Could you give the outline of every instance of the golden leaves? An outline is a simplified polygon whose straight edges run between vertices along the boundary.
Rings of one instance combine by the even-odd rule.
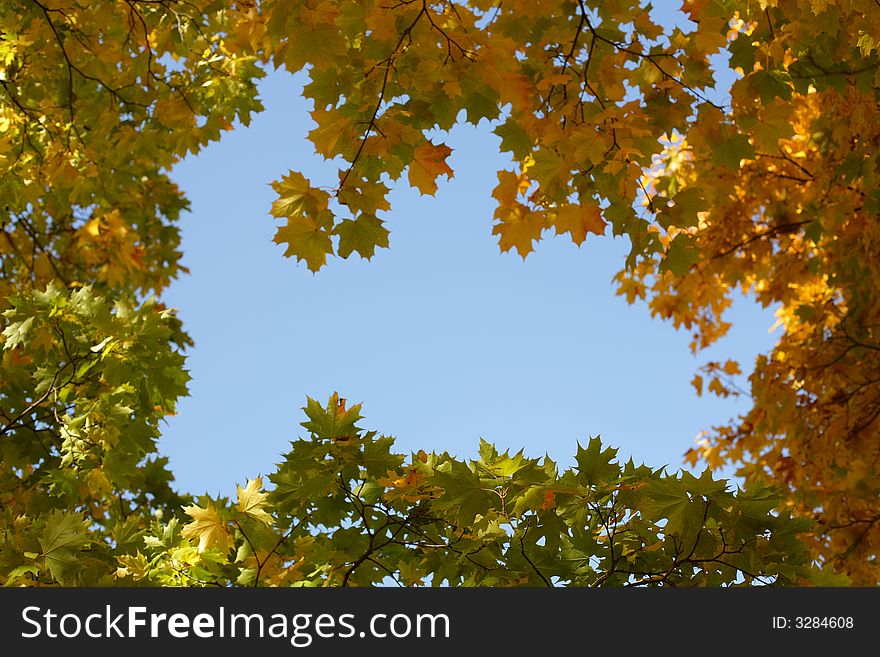
[[[516,173],[511,171],[499,171],[497,175],[499,181],[491,195],[499,201],[499,210],[496,210],[496,219],[501,211],[514,205],[519,195],[525,193],[529,187],[529,180],[525,175]]]
[[[314,217],[297,215],[289,218],[286,225],[278,228],[273,241],[278,244],[288,244],[283,257],[296,256],[298,261],[304,261],[309,269],[314,272],[319,270],[325,263],[327,254],[332,252],[332,243],[330,235],[324,226],[324,222]]]
[[[290,73],[295,73],[308,64],[321,68],[332,66],[335,61],[344,56],[346,42],[336,22],[341,13],[340,3],[330,0],[319,1],[272,11],[266,28],[271,39],[272,54],[277,64],[283,63]]]
[[[523,259],[534,249],[533,242],[540,240],[542,232],[546,226],[546,213],[541,210],[532,210],[527,205],[517,201],[518,196],[528,191],[531,183],[524,173],[519,174],[509,171],[499,171],[498,176],[499,182],[491,194],[500,202],[494,215],[498,222],[493,227],[492,234],[499,236],[499,245],[502,251],[508,251],[514,247]]]
[[[641,11],[636,14],[634,21],[634,25],[638,33],[639,34],[650,39],[655,39],[663,33],[663,28],[652,21],[648,11]]]
[[[440,175],[444,175],[450,180],[453,176],[453,171],[445,161],[452,154],[452,149],[444,144],[434,144],[430,141],[426,141],[416,148],[408,172],[408,180],[411,186],[417,188],[422,195],[434,195],[438,188],[436,180]]]
[[[743,373],[738,363],[734,360],[728,359],[721,367],[724,373],[730,376],[737,375]]]
[[[540,240],[541,234],[545,226],[545,213],[541,211],[533,211],[520,204],[516,204],[509,212],[503,215],[503,219],[493,227],[492,234],[499,236],[499,245],[502,251],[508,251],[514,247],[523,259],[534,249],[533,242]]]
[[[572,241],[578,245],[582,244],[585,240],[588,232],[598,235],[604,234],[606,224],[602,218],[600,208],[595,205],[567,205],[557,211],[554,215],[550,214],[550,223],[555,226],[557,235],[567,233],[571,236]]]
[[[256,477],[255,479],[248,481],[245,488],[237,485],[237,506],[238,510],[252,518],[267,525],[271,525],[275,522],[267,510],[267,502],[268,494],[262,491],[262,477]]]
[[[309,139],[314,144],[316,152],[326,159],[331,159],[338,155],[340,146],[350,148],[354,148],[358,140],[359,130],[352,119],[342,115],[337,109],[325,110],[317,107],[312,113],[312,118],[318,126],[309,132]]]
[[[694,43],[695,49],[691,52],[696,56],[706,58],[715,53],[727,43],[727,32],[729,28],[727,19],[717,16],[710,16],[712,17],[701,16],[694,38]]]
[[[283,218],[305,211],[313,211],[326,207],[328,199],[326,193],[315,189],[311,186],[310,181],[299,172],[291,171],[280,180],[271,183],[273,188],[279,196],[273,203],[271,209],[271,214],[276,217]]]
[[[333,252],[330,230],[332,226],[332,215],[328,209],[329,195],[324,191],[312,187],[309,181],[300,173],[291,171],[288,175],[271,185],[280,196],[273,202],[271,212],[273,216],[287,219],[286,225],[277,228],[273,241],[278,244],[287,244],[284,257],[296,256],[297,261],[305,261],[309,269],[314,272],[325,264],[327,255]]]
[[[74,244],[79,256],[87,266],[96,268],[100,279],[112,285],[119,285],[128,274],[143,267],[142,261],[144,253],[143,247],[137,243],[139,238],[117,208],[109,212],[94,216],[76,231]]]
[[[208,502],[207,507],[203,508],[195,505],[184,507],[184,512],[194,519],[182,529],[182,537],[198,540],[198,551],[201,553],[215,546],[224,554],[228,551],[230,544],[230,538],[227,523],[222,520],[213,504]]]
[[[195,125],[195,118],[191,107],[180,97],[176,96],[168,99],[163,99],[156,102],[154,112],[154,118],[163,125],[170,128],[178,128],[186,125],[190,126]]]
[[[858,350],[859,342],[877,345],[876,281],[880,276],[873,246],[880,237],[876,220],[877,201],[867,202],[879,172],[874,151],[866,146],[880,138],[876,99],[860,90],[863,80],[835,78],[831,70],[857,69],[864,63],[837,61],[808,83],[811,62],[795,59],[771,36],[766,15],[755,25],[751,15],[741,21],[750,39],[738,39],[733,52],[746,77],[732,88],[732,114],[724,121],[717,110],[704,110],[688,133],[684,159],[665,152],[647,183],[664,230],[671,232],[682,224],[675,208],[686,209],[687,229],[701,245],[702,257],[683,277],[651,280],[651,269],[624,274],[633,299],[636,284],[648,288],[652,310],[693,331],[695,348],[705,348],[728,330],[722,312],[736,290],[754,294],[763,306],[774,308],[780,330],[771,352],[758,358],[746,391],[738,383],[745,366],[731,359],[710,363],[691,382],[699,395],[705,390],[722,397],[745,393],[752,396],[752,408],[728,426],[714,427],[687,456],[691,464],[701,460],[715,468],[738,462],[747,481],[769,480],[788,491],[787,507],[827,524],[844,524],[877,515],[878,478],[866,473],[851,480],[844,473],[866,458],[876,459],[876,408],[880,407],[880,395],[864,373],[877,367],[873,349]],[[877,583],[878,568],[868,568],[852,548],[855,540],[872,554],[880,547],[880,533],[871,531],[858,538],[820,527],[810,542],[814,555],[837,564],[838,568],[865,583]],[[807,40],[824,31],[821,21],[791,21],[784,29]],[[678,203],[689,191],[700,200],[700,207]],[[784,9],[768,15],[779,26]]]

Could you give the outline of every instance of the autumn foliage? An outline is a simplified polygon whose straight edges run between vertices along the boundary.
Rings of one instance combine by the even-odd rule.
[[[364,585],[393,581],[406,585],[673,585],[877,583],[880,579],[880,313],[877,295],[880,255],[878,156],[880,149],[880,11],[875,0],[686,0],[674,22],[632,0],[260,0],[10,0],[0,4],[0,307],[3,332],[0,395],[0,582],[5,584]],[[752,410],[710,431],[686,456],[694,466],[737,465],[746,489],[734,491],[709,475],[673,474],[615,460],[613,451],[591,438],[570,470],[483,444],[474,463],[426,450],[406,458],[393,452],[391,439],[359,427],[360,413],[340,398],[306,404],[308,438],[296,440],[268,482],[247,479],[234,500],[181,496],[156,446],[162,419],[186,391],[184,327],[161,302],[162,290],[181,273],[178,222],[188,203],[167,173],[171,166],[261,110],[255,82],[273,68],[307,72],[315,152],[339,166],[335,179],[310,181],[294,169],[275,183],[271,212],[283,254],[317,272],[333,257],[372,257],[388,244],[389,191],[397,183],[434,195],[440,178],[450,179],[448,131],[462,121],[491,128],[516,165],[499,172],[491,228],[502,249],[526,257],[543,237],[563,234],[579,245],[609,234],[627,237],[633,248],[615,281],[620,294],[692,334],[692,350],[701,351],[727,333],[724,312],[739,291],[776,310],[783,331],[774,349],[758,358],[745,392],[729,381],[752,363],[710,362],[692,381],[700,393],[751,395]]]

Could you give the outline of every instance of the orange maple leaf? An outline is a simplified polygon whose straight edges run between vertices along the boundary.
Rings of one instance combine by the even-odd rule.
[[[427,140],[415,150],[413,161],[409,164],[408,178],[410,185],[418,189],[422,195],[434,195],[438,188],[436,180],[440,175],[446,175],[449,180],[453,177],[453,171],[444,160],[452,154],[452,149],[444,144],[436,145]]]

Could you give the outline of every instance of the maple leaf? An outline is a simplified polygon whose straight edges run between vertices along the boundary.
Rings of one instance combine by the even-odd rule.
[[[337,393],[333,393],[326,407],[322,406],[319,402],[311,398],[307,398],[307,404],[304,410],[309,420],[300,424],[305,428],[316,435],[334,440],[347,440],[357,435],[359,429],[355,423],[362,418],[360,414],[361,404],[356,404],[349,408],[345,408],[345,403],[339,404],[340,398]]]
[[[880,166],[876,13],[865,13],[866,2],[738,2],[686,0],[682,8],[697,26],[655,26],[649,4],[617,3],[595,9],[562,0],[435,3],[352,1],[211,3],[211,11],[186,10],[185,30],[172,3],[64,2],[64,12],[29,2],[4,15],[0,70],[15,93],[0,95],[0,169],[5,220],[0,235],[3,354],[0,365],[0,434],[16,446],[0,458],[0,489],[6,491],[0,535],[12,537],[12,559],[0,559],[0,584],[131,581],[178,586],[200,580],[221,586],[260,584],[254,551],[274,555],[261,571],[267,584],[374,584],[390,574],[448,584],[533,584],[538,569],[559,583],[625,585],[631,576],[603,569],[603,531],[582,507],[601,487],[613,487],[628,569],[679,584],[716,585],[767,581],[878,584],[880,535],[880,478],[874,466],[880,387],[863,383],[880,366],[878,232]],[[336,177],[317,185],[293,170],[276,183],[271,213],[283,221],[275,239],[314,272],[333,254],[371,256],[389,235],[376,214],[391,210],[387,187],[404,174],[422,194],[434,194],[452,149],[425,140],[460,123],[494,121],[502,150],[513,153],[519,169],[499,172],[493,230],[502,249],[526,255],[549,227],[579,242],[608,223],[633,246],[618,281],[620,293],[691,333],[693,351],[711,346],[730,328],[723,318],[737,291],[753,290],[764,307],[777,307],[782,334],[751,370],[752,406],[736,420],[709,432],[687,456],[716,468],[735,463],[746,482],[767,481],[785,491],[783,499],[727,495],[708,481],[670,478],[627,465],[623,481],[605,452],[581,449],[564,485],[529,460],[482,449],[480,469],[433,454],[418,459],[419,490],[396,499],[394,512],[419,523],[400,537],[430,536],[430,550],[394,544],[359,562],[370,539],[362,528],[384,526],[377,478],[403,464],[387,438],[360,430],[340,399],[309,414],[310,436],[274,476],[273,508],[296,514],[304,530],[283,543],[265,522],[260,487],[248,481],[238,502],[257,515],[245,540],[220,519],[249,513],[219,500],[196,507],[187,534],[203,551],[183,540],[172,519],[181,509],[165,460],[156,457],[158,425],[185,392],[188,378],[178,348],[190,343],[179,321],[146,300],[184,272],[178,216],[188,203],[166,172],[263,108],[256,84],[266,69],[304,70],[315,150],[339,164]],[[521,513],[541,513],[543,491],[553,491],[559,506],[582,501],[519,535],[535,569],[512,557],[506,499]],[[706,390],[732,395],[719,375],[740,376],[740,364],[722,360],[706,370]],[[682,548],[661,538],[674,530],[693,539],[693,556],[685,569],[675,567]],[[444,554],[439,537],[465,541],[469,560]],[[728,90],[717,73],[726,56],[739,77]],[[724,568],[705,568],[721,543],[730,548]],[[60,436],[57,458],[46,459],[41,437]],[[575,199],[602,199],[602,218],[593,207],[579,215]],[[28,46],[47,43],[35,65],[23,65]],[[147,525],[149,560],[136,551]],[[803,571],[814,560],[839,571]]]
[[[691,237],[685,234],[679,234],[672,240],[661,264],[661,270],[668,270],[679,276],[683,275],[692,266],[699,262],[700,256],[700,250],[695,244],[695,240]]]
[[[517,205],[502,220],[493,227],[492,233],[499,236],[499,245],[502,251],[508,251],[513,247],[524,260],[530,252],[534,250],[533,242],[538,241],[545,226],[545,216],[543,212],[536,212],[530,211],[521,205]]]
[[[451,155],[452,149],[444,144],[434,145],[431,141],[426,141],[416,148],[408,172],[408,180],[411,186],[417,188],[422,195],[434,195],[438,188],[436,180],[440,175],[446,175],[449,180],[453,177],[453,171],[446,162],[446,158]]]
[[[520,160],[529,155],[533,147],[533,140],[523,128],[516,122],[509,119],[504,123],[495,128],[494,133],[501,138],[501,151],[511,151],[515,157]]]
[[[216,509],[209,501],[205,509],[196,505],[184,507],[183,511],[194,519],[182,529],[182,537],[198,539],[198,550],[200,554],[215,546],[224,554],[229,550],[230,538],[226,521],[222,521]]]
[[[18,322],[9,323],[2,333],[5,338],[4,348],[11,349],[21,345],[26,345],[34,318],[30,317]]]
[[[682,10],[688,14],[692,18],[699,18],[709,0],[684,0],[682,4]]]
[[[556,228],[556,234],[569,233],[573,242],[579,246],[585,241],[588,231],[597,235],[604,235],[606,222],[601,218],[601,211],[598,206],[588,206],[568,205],[558,210],[555,216],[550,215],[552,223]]]
[[[695,54],[704,57],[711,55],[726,44],[727,40],[726,32],[728,28],[727,21],[721,17],[713,16],[711,17],[701,17],[698,28],[694,36]]]
[[[255,479],[248,481],[245,488],[237,485],[237,506],[238,510],[259,521],[267,525],[271,525],[275,522],[273,518],[266,510],[268,493],[262,492],[262,477],[256,477]]]
[[[87,542],[86,531],[82,516],[77,513],[65,513],[59,510],[53,510],[47,518],[46,524],[39,541],[40,546],[47,565],[53,577],[58,581],[64,581],[66,576],[77,569],[79,562],[76,552]]]
[[[582,447],[579,443],[576,455],[579,475],[584,477],[589,484],[600,484],[608,481],[614,476],[619,474],[620,469],[615,460],[618,450],[610,447],[603,449],[601,439],[597,436],[590,438],[587,448]]]
[[[330,235],[324,227],[323,223],[310,216],[297,215],[289,218],[286,225],[278,228],[273,241],[278,244],[288,244],[283,256],[287,257],[296,256],[297,261],[305,261],[308,268],[315,273],[326,263],[326,256],[333,251],[333,247]]]
[[[728,359],[724,364],[722,368],[725,373],[732,376],[743,373],[737,361]]]
[[[318,127],[309,132],[309,138],[315,146],[316,152],[328,159],[330,159],[339,154],[339,146],[351,148],[356,133],[351,119],[342,115],[336,110],[326,111],[318,109],[313,112],[312,116]]]
[[[693,537],[702,525],[701,518],[705,511],[704,505],[699,503],[680,480],[672,479],[653,481],[644,491],[645,498],[640,507],[644,517],[654,520],[666,519],[664,530],[669,535],[673,535],[684,541],[693,541]]]
[[[368,260],[374,256],[376,247],[387,248],[389,244],[388,237],[389,233],[382,220],[371,214],[363,213],[354,220],[344,220],[335,226],[333,232],[339,236],[339,242],[337,252],[340,257],[347,258],[351,253],[356,252],[362,257]]]
[[[512,171],[502,170],[497,173],[498,182],[491,195],[499,201],[499,209],[494,216],[499,217],[499,211],[512,207],[516,202],[518,195],[524,193],[528,188],[529,184],[524,175],[519,175]]]
[[[710,382],[708,387],[709,391],[720,397],[725,397],[729,396],[730,392],[729,391],[718,377],[714,377]]]

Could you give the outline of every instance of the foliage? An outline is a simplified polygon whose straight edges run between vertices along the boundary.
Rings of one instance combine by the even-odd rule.
[[[107,563],[139,541],[145,513],[176,513],[183,501],[171,488],[167,460],[155,455],[161,417],[174,411],[176,399],[187,391],[183,357],[173,346],[180,337],[176,321],[150,301],[135,310],[121,302],[112,307],[86,286],[69,292],[50,283],[45,291],[9,298],[12,307],[5,312],[3,364],[3,424],[0,428],[0,449],[3,540],[0,544],[0,572],[9,585],[32,577],[37,581],[99,583],[106,575]]]
[[[7,583],[88,581],[211,582],[369,583],[392,575],[403,581],[618,584],[643,578],[660,583],[720,583],[762,578],[796,582],[803,555],[789,538],[806,527],[788,513],[817,521],[803,542],[816,562],[860,585],[878,582],[880,393],[877,285],[880,20],[876,0],[685,0],[682,9],[692,22],[670,29],[634,0],[455,0],[123,0],[11,0],[0,5],[0,243],[3,356],[0,380],[0,493],[4,501],[0,575]],[[559,476],[553,465],[483,449],[477,465],[434,454],[402,466],[386,440],[354,430],[340,441],[335,411],[309,406],[311,441],[297,442],[265,494],[255,479],[242,488],[236,504],[202,498],[182,516],[164,461],[154,453],[159,422],[186,388],[181,350],[190,342],[173,315],[153,299],[182,269],[176,221],[187,203],[166,173],[173,164],[261,109],[254,83],[271,67],[306,72],[315,128],[309,136],[318,154],[338,164],[338,180],[312,182],[295,170],[272,184],[278,196],[271,209],[284,253],[317,272],[332,255],[371,257],[390,240],[384,221],[391,185],[403,180],[423,194],[435,194],[440,177],[453,178],[447,132],[458,123],[490,123],[515,165],[498,173],[493,229],[501,248],[527,256],[547,230],[583,244],[588,234],[627,236],[633,249],[617,279],[620,294],[693,333],[694,352],[717,341],[729,329],[723,315],[736,291],[750,292],[777,311],[784,332],[773,352],[759,358],[751,378],[752,411],[711,433],[688,456],[714,467],[739,462],[749,490],[734,496],[704,478],[673,477],[626,464],[600,483],[582,480],[583,463]],[[719,395],[735,394],[739,362],[709,362],[693,384]],[[737,76],[727,100],[717,100],[718,54],[726,54]],[[617,555],[600,517],[613,512],[626,536]],[[523,462],[522,469],[483,482],[497,462]],[[711,565],[721,547],[743,546],[729,566]],[[461,563],[461,556],[482,545],[485,568]],[[760,497],[764,483],[785,489],[779,504]],[[296,499],[295,487],[317,486],[312,507]]]
[[[125,585],[362,586],[378,584],[480,586],[584,586],[709,585],[764,583],[791,584],[810,574],[808,552],[798,537],[811,523],[769,513],[780,501],[767,489],[755,488],[735,494],[706,471],[699,479],[685,472],[678,476],[615,460],[616,449],[603,448],[597,437],[578,449],[576,467],[559,474],[555,462],[498,452],[494,446],[482,441],[479,460],[466,463],[445,454],[419,452],[408,459],[391,451],[394,439],[357,428],[360,405],[346,409],[345,400],[333,395],[325,407],[310,399],[306,409],[310,438],[297,440],[270,477],[274,487],[266,493],[259,477],[238,488],[236,501],[203,497],[184,509],[190,522],[155,520],[115,549],[116,571],[71,573],[55,563],[76,565],[88,543],[80,515],[52,511],[44,526],[33,530],[41,549],[9,575],[7,584],[32,583],[36,578],[87,584],[93,576]]]
[[[707,472],[699,480],[686,473],[677,478],[630,462],[622,466],[614,461],[616,450],[602,448],[598,437],[577,450],[577,467],[559,474],[555,462],[499,452],[489,443],[481,442],[478,460],[466,463],[445,454],[419,452],[408,459],[391,451],[394,439],[357,428],[360,406],[346,408],[345,400],[333,395],[325,407],[310,399],[306,408],[309,439],[297,439],[269,479],[275,486],[266,494],[259,477],[239,488],[236,502],[203,498],[185,511],[193,520],[179,532],[157,523],[147,537],[145,553],[129,557],[118,575],[134,580],[184,585],[190,579],[225,585],[361,586],[394,582],[400,585],[530,586],[571,585],[714,585],[759,582],[793,583],[808,573],[809,556],[796,534],[810,526],[769,512],[780,500],[760,487],[734,494]]]

